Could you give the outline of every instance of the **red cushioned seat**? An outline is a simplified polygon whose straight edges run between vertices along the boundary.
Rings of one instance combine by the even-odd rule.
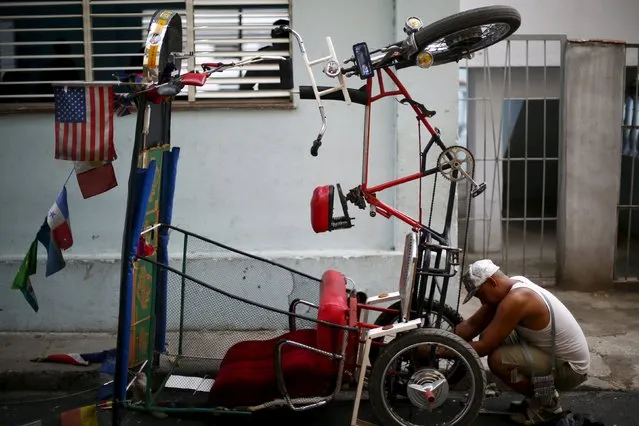
[[[231,363],[263,359],[273,359],[274,355],[275,346],[278,340],[283,339],[294,341],[306,345],[315,346],[316,338],[316,329],[303,329],[287,333],[281,336],[272,339],[266,340],[243,341],[232,346],[225,355],[220,365],[220,368],[227,364]],[[289,352],[294,347],[287,345],[282,348],[283,353]]]
[[[259,404],[283,397],[277,386],[275,348],[279,340],[292,340],[329,352],[338,352],[342,343],[343,331],[318,323],[316,329],[299,330],[287,333],[277,338],[264,341],[253,341],[239,342],[229,350],[222,361],[221,366],[209,395],[209,402],[214,406],[220,406],[229,408]],[[335,382],[338,366],[338,362],[306,349],[285,345],[282,349],[282,370],[285,384],[291,398],[322,396],[330,392]],[[318,313],[318,320],[341,325],[348,325],[348,309],[345,276],[337,271],[326,271],[323,276],[320,285],[320,299]]]

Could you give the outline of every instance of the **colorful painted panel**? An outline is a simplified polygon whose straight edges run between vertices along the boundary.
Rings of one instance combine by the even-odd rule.
[[[154,294],[153,290],[156,282],[156,266],[143,260],[134,263],[133,288],[133,299],[131,329],[131,343],[129,361],[129,367],[135,367],[148,359],[149,341],[149,336],[153,334],[151,316],[154,306]],[[169,144],[143,151],[140,155],[138,166],[146,169],[151,161],[155,160],[157,168],[149,200],[143,229],[147,229],[159,222],[159,209],[162,162],[163,152],[169,150]],[[157,231],[152,231],[144,234],[145,241],[154,247],[154,254],[148,258],[155,260],[158,247]]]

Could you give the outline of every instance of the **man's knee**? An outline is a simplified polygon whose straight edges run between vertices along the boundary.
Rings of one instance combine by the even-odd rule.
[[[502,361],[499,349],[498,349],[488,355],[487,360],[489,369],[493,372],[499,372],[503,371],[505,366],[504,365]]]
[[[522,371],[521,367],[522,365],[517,356],[517,346],[508,346],[504,347],[500,347],[487,357],[489,370],[507,384],[511,385],[526,381],[527,379],[526,371]]]

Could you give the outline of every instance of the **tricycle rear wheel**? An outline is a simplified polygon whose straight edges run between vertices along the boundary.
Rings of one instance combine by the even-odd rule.
[[[392,426],[407,426],[433,424],[442,422],[432,417],[451,413],[456,414],[453,419],[443,423],[450,426],[469,425],[476,419],[483,404],[486,381],[485,372],[477,354],[467,342],[452,333],[438,329],[417,329],[395,338],[380,355],[373,367],[368,381],[370,401],[374,412],[381,424]],[[418,348],[424,345],[432,349],[441,346],[455,355],[464,365],[469,374],[469,388],[467,392],[459,392],[461,399],[466,398],[466,405],[461,409],[450,390],[444,374],[440,372],[438,367],[419,365],[423,353]],[[408,420],[399,415],[389,404],[399,400],[413,414],[416,409],[418,419]],[[430,395],[423,396],[419,387],[435,386]]]

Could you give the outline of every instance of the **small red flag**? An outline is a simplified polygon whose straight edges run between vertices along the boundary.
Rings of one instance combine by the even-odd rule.
[[[117,186],[117,181],[114,169],[111,162],[75,162],[74,165],[79,187],[84,199],[86,199],[105,192]]]

